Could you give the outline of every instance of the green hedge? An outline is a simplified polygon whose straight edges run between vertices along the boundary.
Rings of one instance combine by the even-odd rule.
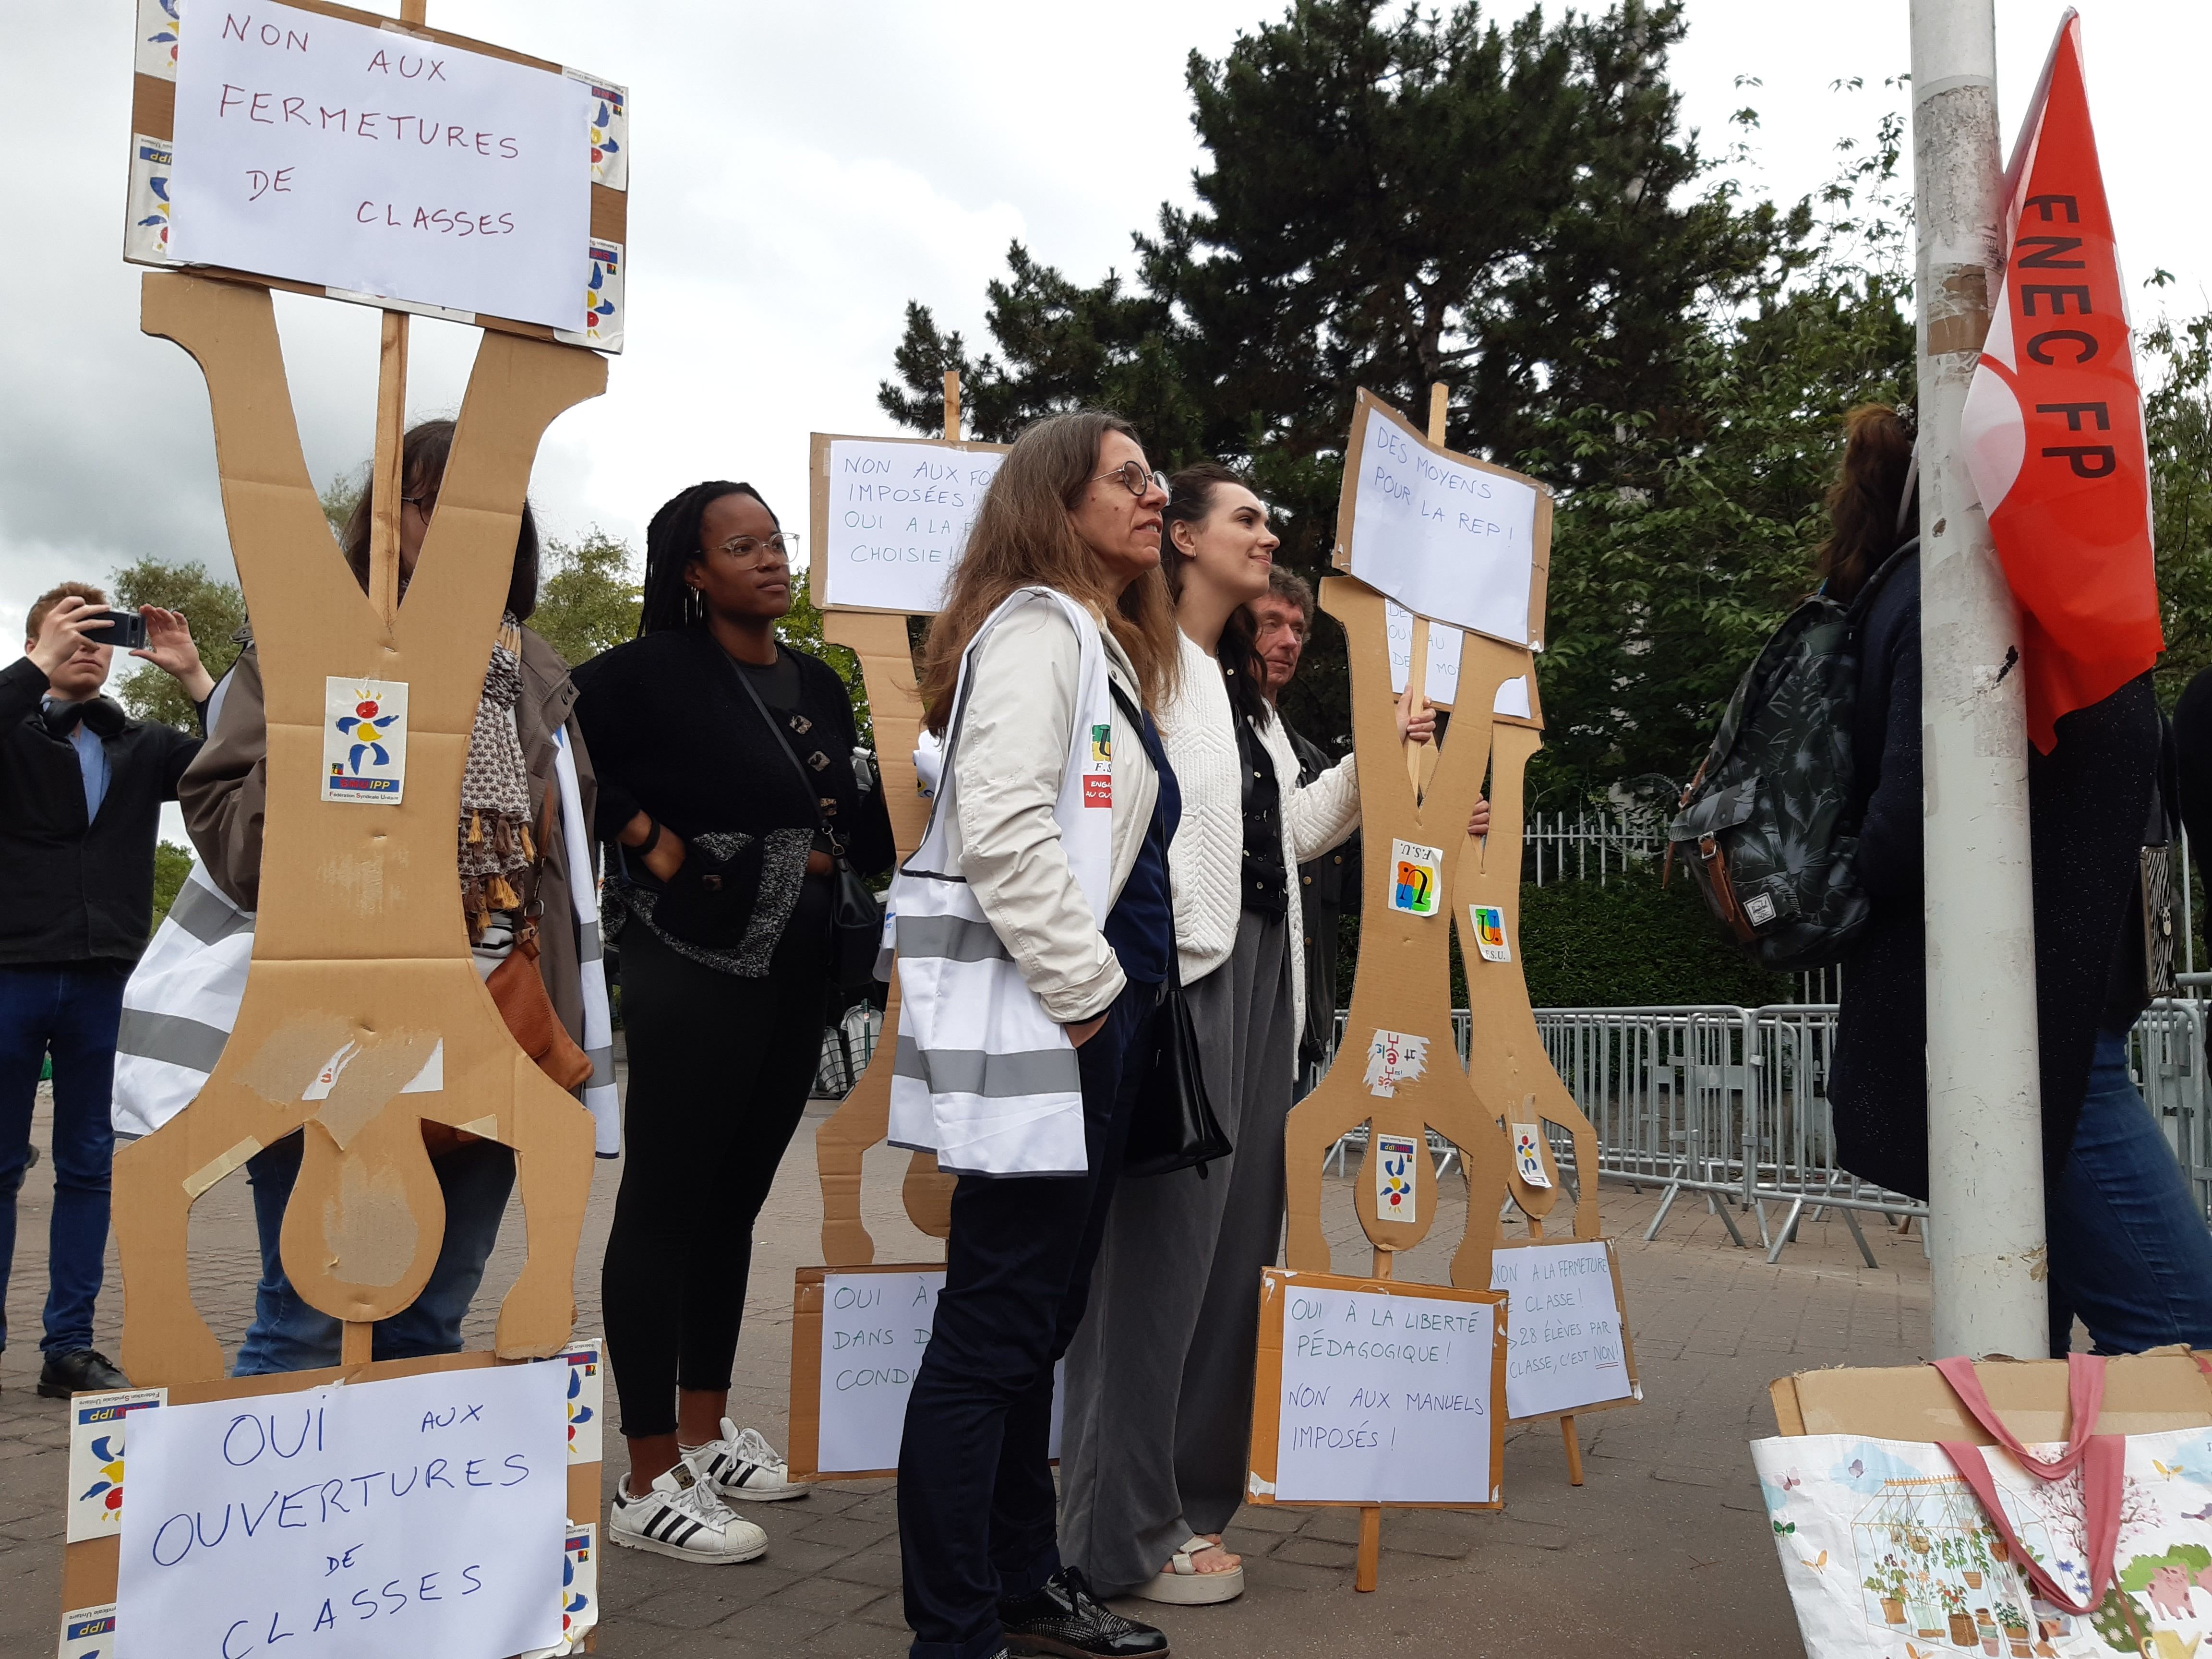
[[[1639,1006],[1714,1003],[1754,1006],[1788,1000],[1796,988],[1790,977],[1760,969],[1729,944],[1683,872],[1663,890],[1656,872],[1630,871],[1604,882],[1575,879],[1522,887],[1520,951],[1534,1006]],[[1348,998],[1358,948],[1358,919],[1343,918],[1338,984],[1340,996]],[[1466,1006],[1465,977],[1455,937],[1451,951],[1454,1005]]]

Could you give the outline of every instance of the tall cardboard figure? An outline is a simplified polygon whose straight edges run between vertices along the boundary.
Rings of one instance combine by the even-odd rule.
[[[1457,1064],[1451,1021],[1449,957],[1451,918],[1431,891],[1423,902],[1397,902],[1398,842],[1421,854],[1436,852],[1432,880],[1439,887],[1445,853],[1459,849],[1490,758],[1490,726],[1485,718],[1500,684],[1516,673],[1514,652],[1470,637],[1461,670],[1459,713],[1444,738],[1425,794],[1417,796],[1395,732],[1383,596],[1356,580],[1334,576],[1322,584],[1322,604],[1349,635],[1353,740],[1360,762],[1364,884],[1361,951],[1342,1048],[1320,1085],[1292,1109],[1287,1127],[1288,1264],[1297,1269],[1328,1272],[1332,1261],[1320,1219],[1324,1160],[1343,1133],[1368,1122],[1371,1170],[1387,1139],[1411,1142],[1416,1152],[1403,1160],[1404,1188],[1387,1218],[1376,1182],[1363,1176],[1357,1204],[1360,1224],[1377,1252],[1377,1275],[1387,1273],[1389,1256],[1420,1243],[1436,1219],[1436,1176],[1425,1147],[1430,1127],[1457,1146],[1468,1195],[1468,1228],[1452,1261],[1451,1282],[1461,1288],[1487,1290],[1498,1211],[1509,1189],[1507,1149],[1495,1103],[1480,1097]],[[1492,839],[1501,834],[1500,801],[1492,800]],[[1413,874],[1430,866],[1415,856]]]
[[[301,453],[269,293],[258,286],[179,274],[143,279],[142,326],[191,352],[209,381],[226,520],[259,650],[270,725],[266,848],[252,965],[234,1031],[206,1086],[189,1108],[117,1158],[114,1206],[126,1297],[122,1361],[140,1386],[209,1382],[223,1376],[223,1352],[191,1302],[185,1257],[188,1212],[194,1200],[263,1146],[304,1128],[304,1161],[282,1234],[284,1267],[304,1300],[349,1324],[348,1358],[367,1359],[367,1326],[408,1307],[428,1278],[443,1235],[443,1202],[421,1137],[424,1120],[499,1140],[515,1149],[530,1248],[523,1272],[503,1303],[495,1343],[500,1358],[550,1356],[568,1340],[574,1324],[573,1271],[593,1164],[590,1115],[519,1049],[472,966],[453,871],[460,781],[490,645],[497,628],[532,463],[544,428],[564,410],[605,390],[605,361],[592,351],[491,331],[483,333],[434,520],[406,603],[387,618],[362,592],[334,545]],[[398,805],[323,798],[329,689],[337,680],[404,688],[404,773]]]

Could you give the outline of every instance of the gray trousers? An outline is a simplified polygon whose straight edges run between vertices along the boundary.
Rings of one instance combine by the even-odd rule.
[[[1243,912],[1230,960],[1188,989],[1210,1101],[1235,1150],[1201,1178],[1194,1170],[1122,1182],[1116,1190],[1092,1280],[1089,1309],[1066,1358],[1060,1535],[1062,1559],[1081,1568],[1101,1595],[1120,1595],[1151,1580],[1193,1534],[1218,1534],[1242,1503],[1248,1462],[1261,1268],[1278,1261],[1285,1207],[1284,1125],[1291,1105],[1296,1042],[1285,921]]]

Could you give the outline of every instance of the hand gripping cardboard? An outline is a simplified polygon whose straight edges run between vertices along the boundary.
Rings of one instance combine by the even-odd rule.
[[[544,428],[565,409],[604,390],[605,362],[590,351],[490,331],[482,336],[432,528],[406,601],[387,627],[335,548],[301,453],[269,294],[263,288],[185,275],[144,278],[142,327],[190,351],[207,376],[232,549],[256,632],[270,722],[267,822],[254,955],[237,1024],[219,1064],[192,1106],[116,1158],[114,1217],[125,1285],[123,1365],[141,1385],[211,1382],[223,1375],[222,1350],[191,1302],[185,1256],[188,1210],[200,1194],[260,1148],[304,1128],[304,1160],[282,1236],[286,1273],[310,1305],[356,1325],[390,1316],[410,1304],[428,1279],[443,1233],[442,1199],[422,1140],[422,1121],[445,1123],[514,1146],[528,1231],[528,1260],[501,1309],[495,1347],[501,1358],[550,1356],[568,1340],[574,1323],[573,1268],[593,1164],[590,1115],[518,1049],[472,967],[453,871],[460,775],[505,590],[531,465]],[[411,729],[404,803],[396,806],[319,800],[325,679],[333,674],[406,683]],[[319,1073],[343,1061],[326,1094],[306,1099]]]

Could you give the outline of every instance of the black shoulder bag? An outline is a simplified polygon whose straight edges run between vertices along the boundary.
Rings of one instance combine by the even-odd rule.
[[[1201,1179],[1206,1177],[1208,1162],[1228,1157],[1234,1149],[1208,1098],[1194,1028],[1182,981],[1172,923],[1171,885],[1167,974],[1146,1043],[1131,1059],[1139,1075],[1121,1174],[1127,1177],[1158,1176],[1195,1166]],[[1113,697],[1140,733],[1143,718],[1116,686]]]
[[[798,773],[809,799],[816,801],[817,823],[833,848],[835,887],[832,898],[830,976],[841,994],[854,999],[872,988],[884,927],[883,903],[852,868],[845,853],[846,842],[820,812],[816,784],[780,724],[738,665],[731,660],[730,669]]]

